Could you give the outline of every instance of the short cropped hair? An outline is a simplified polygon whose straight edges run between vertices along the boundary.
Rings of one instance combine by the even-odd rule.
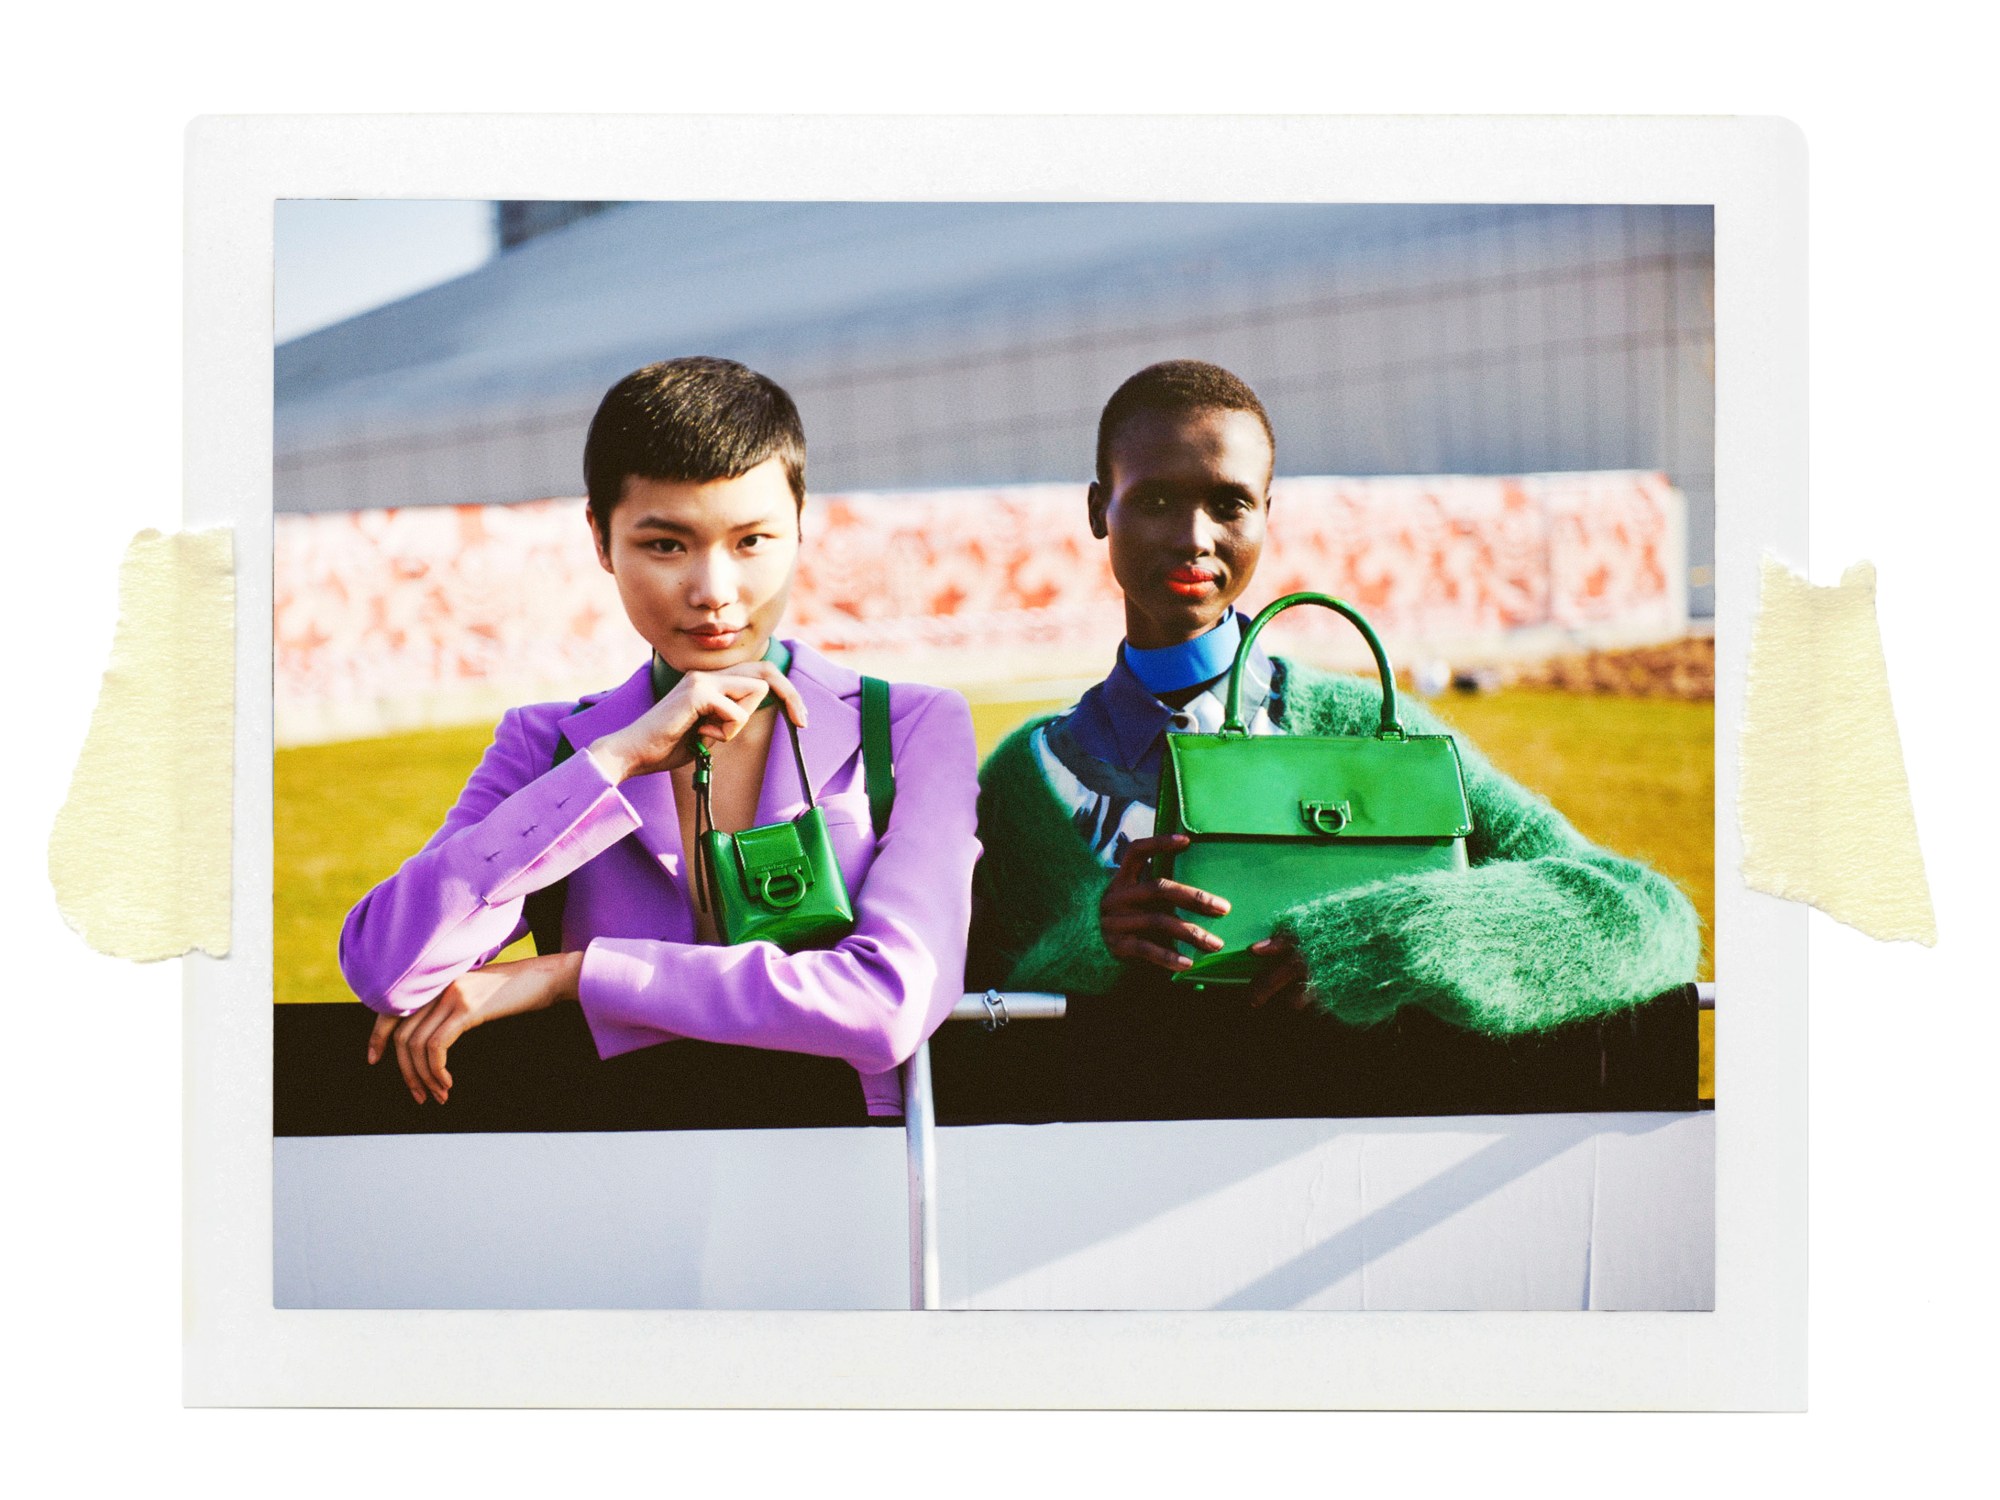
[[[629,476],[662,481],[704,481],[736,478],[774,457],[780,459],[794,498],[802,508],[805,495],[805,439],[798,409],[789,394],[773,380],[729,359],[695,356],[659,362],[630,373],[609,389],[592,420],[585,444],[583,465],[590,514],[600,536],[608,538],[609,522]]]
[[[1275,434],[1264,406],[1249,385],[1232,373],[1216,365],[1196,360],[1171,360],[1154,364],[1129,377],[1113,394],[1102,411],[1098,427],[1096,454],[1096,479],[1101,486],[1111,485],[1111,448],[1124,424],[1142,412],[1177,413],[1204,410],[1241,411],[1256,416],[1272,448],[1275,467]]]

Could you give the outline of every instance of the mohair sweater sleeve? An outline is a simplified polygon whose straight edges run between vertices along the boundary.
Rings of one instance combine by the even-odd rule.
[[[1454,1024],[1492,1034],[1531,1032],[1638,1004],[1694,977],[1699,959],[1698,918],[1682,892],[1658,873],[1587,842],[1550,804],[1498,771],[1462,736],[1456,736],[1473,820],[1468,872],[1435,872],[1387,880],[1325,896],[1295,908],[1278,922],[1305,959],[1311,996],[1321,1009],[1353,1025],[1384,1021],[1402,1004],[1416,1003]],[[1379,718],[1380,689],[1373,683],[1289,667],[1284,718],[1288,733],[1323,734],[1370,732]],[[1401,704],[1404,727],[1412,733],[1450,732],[1427,709]]]
[[[967,964],[967,988],[1099,994],[1113,986],[1123,966],[1104,947],[1098,925],[1098,904],[1111,875],[1095,859],[1046,783],[1032,749],[1032,737],[1045,718],[1026,723],[998,746],[981,769],[977,827],[983,855],[974,877],[974,909]]]

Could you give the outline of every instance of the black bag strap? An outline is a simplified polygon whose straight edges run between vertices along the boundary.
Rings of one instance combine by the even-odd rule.
[[[713,909],[711,890],[716,877],[711,870],[706,835],[713,830],[711,786],[712,780],[712,753],[706,742],[696,739],[692,784],[695,800],[694,849],[684,852],[685,862],[692,866],[697,904],[700,911],[706,914]],[[811,796],[809,784],[805,780],[801,762],[801,780],[809,800]]]

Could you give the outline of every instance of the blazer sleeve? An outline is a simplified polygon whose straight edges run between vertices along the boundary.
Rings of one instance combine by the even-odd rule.
[[[527,895],[564,877],[638,827],[639,817],[587,754],[579,753],[552,769],[554,737],[530,724],[530,710],[509,710],[496,730],[495,738],[439,830],[396,873],[370,891],[347,916],[340,939],[340,966],[351,988],[371,1009],[404,1015],[433,999],[456,978],[486,963],[526,930],[521,908]]]
[[[897,789],[890,820],[859,890],[853,893],[857,921],[852,932],[831,948],[788,954],[766,941],[726,946],[598,937],[585,949],[579,998],[602,1057],[680,1037],[843,1058],[864,1075],[884,1074],[906,1060],[945,1019],[962,991],[972,871],[979,852],[975,833],[976,749],[969,708],[958,694],[936,689],[891,730]]]

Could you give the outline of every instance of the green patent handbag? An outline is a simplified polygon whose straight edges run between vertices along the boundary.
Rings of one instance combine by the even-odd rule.
[[[728,945],[765,940],[791,952],[835,943],[853,929],[854,914],[845,881],[827,831],[823,812],[816,803],[795,724],[781,709],[808,807],[792,820],[728,833],[714,829],[711,801],[712,757],[708,745],[697,742],[693,783],[696,799],[696,894],[703,910],[712,914],[720,941]],[[884,830],[894,783],[889,760],[887,683],[864,677],[862,685],[862,750],[872,818],[878,838]]]
[[[1281,912],[1328,892],[1415,872],[1468,868],[1465,840],[1473,830],[1456,743],[1450,735],[1406,735],[1398,720],[1393,672],[1377,635],[1357,610],[1332,596],[1302,591],[1280,599],[1263,610],[1243,634],[1230,675],[1224,723],[1217,734],[1171,733],[1166,736],[1155,832],[1188,836],[1189,847],[1155,860],[1155,874],[1222,896],[1232,904],[1227,916],[1199,919],[1225,945],[1213,954],[1180,945],[1193,964],[1171,977],[1196,984],[1249,984],[1270,960],[1248,950],[1271,933]],[[1359,628],[1372,651],[1382,686],[1381,722],[1376,734],[1340,736],[1249,735],[1242,712],[1242,682],[1255,638],[1274,615],[1301,603],[1333,608]]]

